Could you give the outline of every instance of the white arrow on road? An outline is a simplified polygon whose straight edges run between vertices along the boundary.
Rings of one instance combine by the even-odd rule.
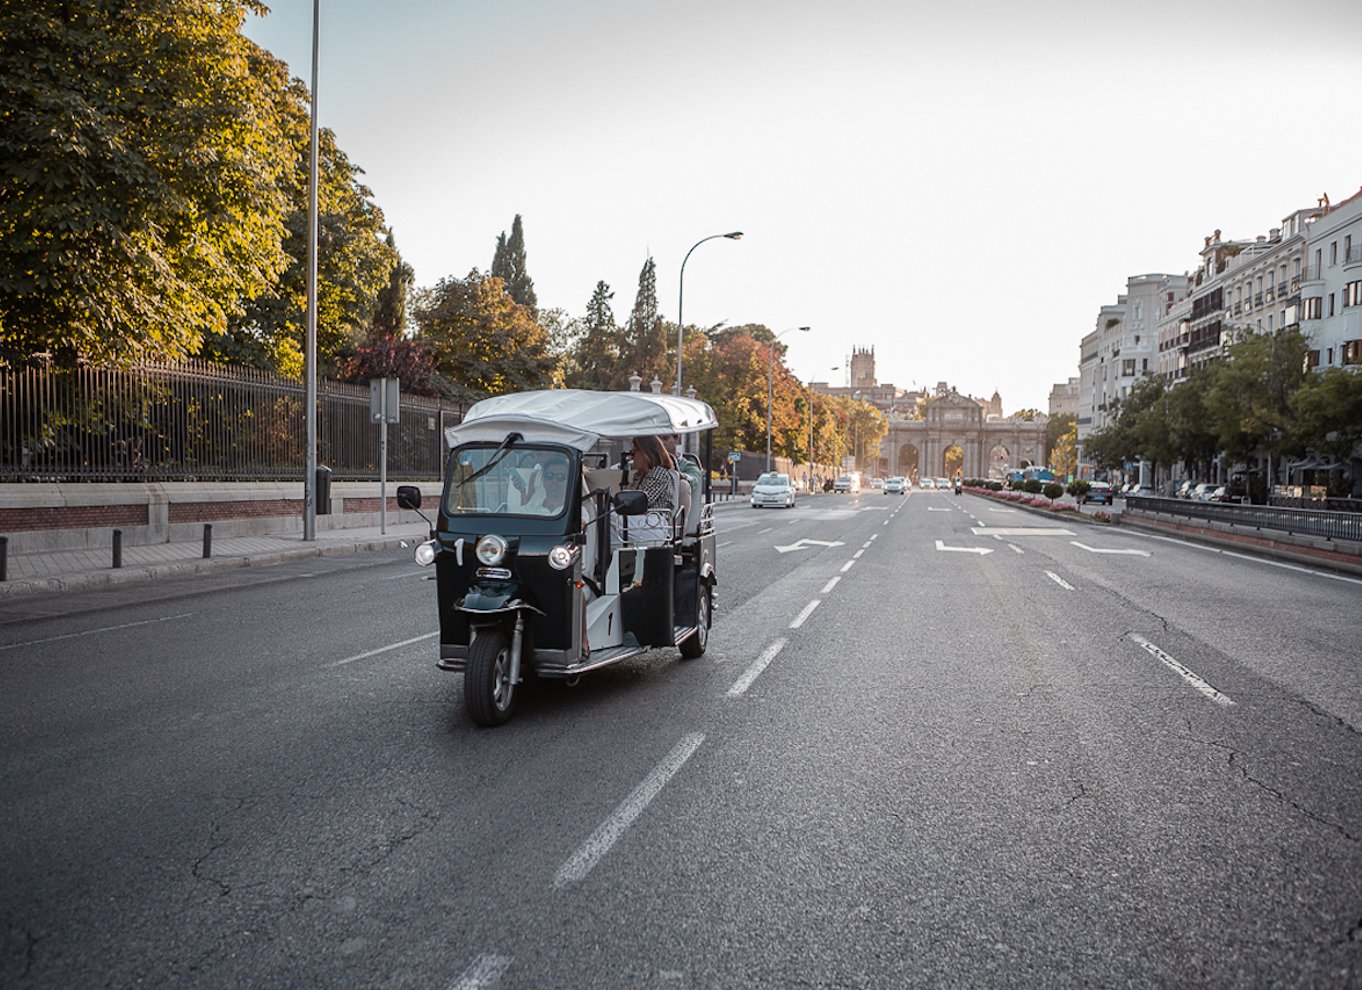
[[[962,552],[983,555],[993,552],[992,548],[980,548],[976,547],[970,548],[947,546],[939,539],[936,542],[936,550],[941,551]]]
[[[1145,557],[1151,556],[1149,551],[1137,549],[1114,549],[1094,548],[1077,541],[1071,541],[1071,544],[1091,553],[1102,554],[1137,555]]]
[[[841,541],[825,541],[803,538],[793,544],[785,546],[776,546],[775,549],[781,553],[798,550],[805,549],[811,546],[834,547],[846,545]]]

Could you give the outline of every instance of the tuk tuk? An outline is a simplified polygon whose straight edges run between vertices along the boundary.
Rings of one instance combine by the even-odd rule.
[[[715,413],[705,402],[670,395],[559,389],[503,395],[478,402],[444,435],[450,448],[439,506],[429,540],[416,547],[416,562],[435,567],[439,621],[439,668],[464,674],[463,693],[469,716],[480,725],[497,726],[511,718],[525,673],[573,684],[583,675],[654,648],[677,647],[683,660],[702,656],[707,645],[716,579],[716,550],[709,478]],[[672,509],[649,508],[645,492],[629,489],[632,437],[674,435],[703,442],[702,471],[676,472]],[[397,499],[403,507],[419,509],[421,496],[416,486],[400,486]]]

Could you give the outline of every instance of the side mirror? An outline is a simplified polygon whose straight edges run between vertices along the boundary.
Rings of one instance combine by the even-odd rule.
[[[614,511],[620,516],[636,516],[645,514],[648,509],[647,496],[644,492],[637,490],[624,490],[617,493],[614,497],[613,503]]]
[[[402,485],[397,487],[396,498],[398,506],[403,509],[417,510],[421,507],[422,495],[419,487],[412,485]]]

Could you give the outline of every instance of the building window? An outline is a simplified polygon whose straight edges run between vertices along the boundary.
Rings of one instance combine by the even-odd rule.
[[[1328,294],[1328,316],[1332,318],[1335,314],[1335,297],[1333,293]]]
[[[1331,366],[1333,365],[1333,348],[1329,347],[1327,350],[1327,364]]]
[[[1347,283],[1342,293],[1343,297],[1343,306],[1348,307],[1362,305],[1362,280]]]
[[[1267,318],[1267,329],[1268,333],[1272,333],[1274,330],[1274,318],[1272,314],[1269,314]]]
[[[1337,264],[1337,249],[1338,245],[1336,240],[1335,242],[1331,242],[1331,256],[1330,265],[1333,266]]]
[[[1321,318],[1322,306],[1322,297],[1309,297],[1302,300],[1303,306],[1302,318],[1308,320],[1317,320]]]
[[[1317,249],[1315,253],[1315,277],[1318,278],[1322,270],[1322,249]]]

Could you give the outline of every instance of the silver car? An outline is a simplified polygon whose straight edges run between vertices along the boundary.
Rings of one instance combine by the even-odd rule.
[[[769,472],[760,476],[754,484],[751,495],[751,504],[753,508],[773,507],[794,508],[796,497],[795,489],[788,474],[773,472]]]

